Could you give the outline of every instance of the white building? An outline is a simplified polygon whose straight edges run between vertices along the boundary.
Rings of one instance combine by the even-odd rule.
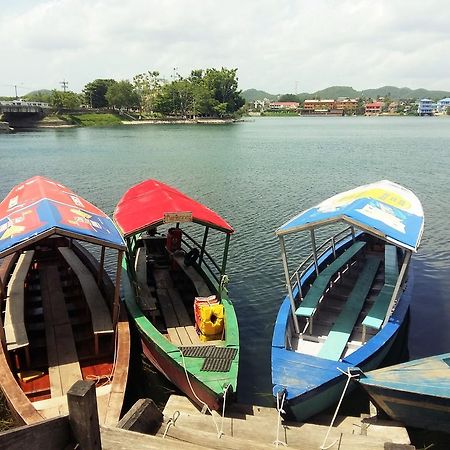
[[[433,113],[433,101],[429,99],[421,99],[418,106],[417,113],[422,116],[425,115],[432,115]]]
[[[447,109],[450,108],[450,98],[446,98],[439,100],[437,103],[437,111],[439,112],[443,112],[443,113],[447,112]]]

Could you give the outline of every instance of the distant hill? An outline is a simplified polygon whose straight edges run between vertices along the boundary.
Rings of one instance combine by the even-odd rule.
[[[424,98],[429,98],[434,100],[438,100],[450,96],[450,92],[448,91],[431,90],[423,89],[417,89],[413,90],[406,87],[400,88],[392,86],[386,86],[375,89],[369,89],[362,91],[366,97],[375,98],[378,96],[388,97],[394,99],[408,99],[413,98],[417,99]]]
[[[242,92],[241,95],[246,101],[247,102],[252,102],[256,100],[262,100],[266,98],[273,101],[278,99],[278,95],[270,94],[266,92],[261,90],[251,89],[247,89]]]
[[[301,93],[297,94],[299,101],[316,98],[323,99],[334,99],[340,97],[358,98],[362,96],[368,98],[376,99],[378,97],[388,97],[394,100],[415,98],[413,99],[428,98],[438,100],[446,97],[450,97],[450,92],[437,90],[417,89],[413,90],[406,87],[400,88],[392,86],[385,86],[374,89],[368,89],[361,91],[357,91],[351,87],[347,86],[332,86],[325,89],[317,91],[313,93]],[[253,89],[248,89],[241,94],[248,102],[256,100],[263,100],[265,97],[271,100],[275,100],[280,96],[267,93],[264,91]]]
[[[23,99],[30,101],[34,101],[49,102],[50,99],[52,94],[52,90],[42,89],[40,90],[32,91],[27,94],[22,96]]]

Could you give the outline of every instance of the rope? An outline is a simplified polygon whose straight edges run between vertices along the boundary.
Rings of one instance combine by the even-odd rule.
[[[351,379],[359,376],[359,374],[352,375],[350,371],[352,369],[347,367],[347,372],[345,372],[338,367],[337,368],[338,370],[348,377],[343,391],[332,419],[324,440],[319,450],[327,450],[334,446],[340,439],[336,439],[334,442],[327,446],[325,446],[328,439],[329,434],[333,426],[342,402],[348,387],[349,383]]]
[[[276,440],[272,442],[274,443],[277,449],[280,443],[284,446],[287,446],[287,444],[279,439],[279,435],[280,427],[282,420],[282,416],[285,412],[283,409],[284,404],[286,395],[286,390],[283,389],[281,402],[280,404],[280,400],[279,396],[280,392],[277,392],[276,400],[277,402],[277,409],[278,413],[277,420],[277,427]]]
[[[223,427],[225,415],[226,399],[226,395],[231,385],[232,384],[228,384],[224,389],[223,399],[222,414],[221,425],[220,430],[218,434],[218,439],[220,439],[222,435],[224,435],[223,431]]]
[[[204,401],[199,398],[195,392],[190,380],[186,366],[185,362],[185,358],[181,349],[179,349],[180,353],[182,357],[182,362],[186,377],[187,381],[192,392],[194,396],[198,401],[200,403],[203,405],[202,412],[207,411],[210,413],[217,432],[219,439],[221,435],[221,431],[220,431],[215,419],[214,418],[212,410],[209,407]]]
[[[86,380],[91,380],[95,381],[96,386],[100,387],[111,383],[113,378],[116,367],[117,361],[118,333],[118,325],[117,323],[114,335],[114,351],[113,364],[111,370],[109,374],[101,375],[96,375],[92,374],[86,376]],[[102,382],[100,381],[105,380]]]
[[[175,426],[175,424],[180,415],[180,413],[177,409],[173,414],[172,416],[167,423],[165,430],[162,437],[164,439],[166,436],[169,429],[171,425]]]

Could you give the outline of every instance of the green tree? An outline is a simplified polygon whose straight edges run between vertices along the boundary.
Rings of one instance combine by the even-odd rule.
[[[62,91],[52,90],[49,103],[56,108],[75,109],[79,108],[82,102],[82,97],[78,94],[71,91],[64,92]]]
[[[203,81],[205,85],[212,93],[213,97],[217,103],[214,107],[222,103],[226,104],[226,114],[232,114],[238,111],[245,103],[245,99],[240,95],[241,93],[238,89],[237,69],[230,69],[222,68],[221,70],[215,69],[207,69],[203,77]],[[220,111],[222,111],[223,107],[219,107]]]
[[[142,112],[147,112],[151,113],[153,110],[155,96],[158,94],[163,84],[163,81],[160,77],[159,72],[155,71],[149,71],[144,73],[138,74],[133,77],[133,83],[134,87],[139,99],[140,108]]]
[[[94,108],[102,108],[108,106],[108,103],[105,97],[109,87],[117,81],[110,79],[97,79],[85,85],[83,92],[85,99],[86,104],[87,104]]]
[[[134,88],[133,84],[127,80],[123,80],[118,82],[113,83],[109,86],[105,96],[109,106],[119,108],[131,108],[139,106],[139,97]]]
[[[300,101],[299,97],[295,94],[285,94],[281,96],[280,97],[278,101],[283,102],[300,102]]]

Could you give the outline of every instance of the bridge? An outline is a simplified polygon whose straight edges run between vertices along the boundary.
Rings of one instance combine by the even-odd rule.
[[[51,106],[48,103],[40,102],[25,101],[20,99],[5,101],[0,101],[0,116],[3,115],[5,120],[13,127],[24,127],[26,128],[33,125],[33,123],[40,119],[51,110]]]

